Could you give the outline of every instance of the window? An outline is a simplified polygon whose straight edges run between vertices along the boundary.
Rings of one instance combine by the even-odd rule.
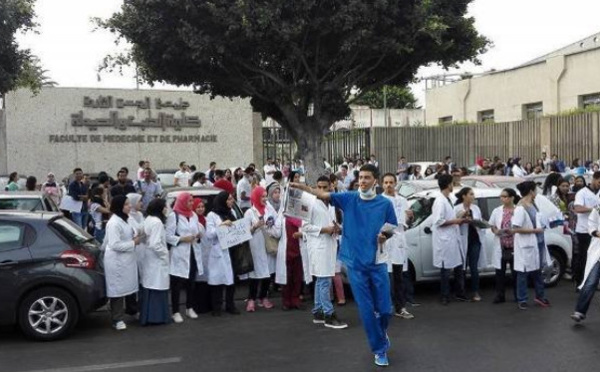
[[[478,111],[478,122],[482,122],[480,123],[487,122],[493,122],[494,120],[494,111],[493,109],[491,110]]]
[[[0,199],[0,210],[12,210],[35,211],[44,211],[44,206],[40,198],[21,198],[17,197],[11,198],[7,197]]]
[[[58,218],[51,223],[51,225],[56,232],[61,236],[70,244],[80,245],[94,240],[92,237],[71,221],[64,218]]]
[[[453,116],[446,116],[444,117],[440,117],[439,120],[439,124],[451,124],[453,121]]]
[[[543,104],[542,102],[538,102],[536,103],[532,103],[523,105],[523,119],[525,120],[529,120],[540,119],[543,115]]]
[[[583,95],[579,97],[580,105],[581,108],[585,108],[595,106],[600,106],[600,93],[595,93],[593,94]]]
[[[501,205],[501,201],[499,197],[491,197],[489,198],[482,198],[477,200],[477,201],[482,213],[482,219],[486,221],[488,221],[490,217],[493,210]]]
[[[17,249],[22,248],[24,244],[23,244],[25,228],[24,225],[16,223],[2,221],[0,224],[0,251],[5,251]]]

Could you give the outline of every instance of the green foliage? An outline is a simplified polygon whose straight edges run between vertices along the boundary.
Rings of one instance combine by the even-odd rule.
[[[589,113],[593,113],[600,112],[600,105],[590,105],[584,108],[573,108],[568,110],[562,111],[560,113],[553,115],[544,115],[544,117],[560,117],[576,115],[584,114]]]
[[[413,1],[409,0],[328,0],[210,0],[125,0],[120,12],[106,21],[98,21],[98,25],[111,31],[133,45],[129,57],[104,62],[135,63],[144,81],[193,86],[197,92],[226,97],[249,97],[255,110],[274,119],[287,129],[297,142],[308,136],[318,138],[334,122],[349,116],[349,99],[357,89],[362,95],[386,85],[404,86],[411,81],[420,66],[436,62],[448,67],[464,61],[476,61],[477,55],[486,50],[489,41],[476,31],[473,19],[465,17],[470,1],[442,0]]]
[[[30,31],[35,31],[37,25],[34,21],[35,16],[34,7],[35,0],[0,0],[0,95],[19,87],[27,87],[37,92],[41,86],[51,83],[46,76],[46,71],[41,68],[39,60],[26,49],[19,49],[15,36],[19,32],[24,33]]]
[[[384,108],[384,89],[385,91],[385,100],[388,109],[415,109],[417,101],[409,87],[403,86],[386,86],[378,89],[367,92],[354,101],[350,102],[355,105],[367,106],[373,109],[380,109]]]

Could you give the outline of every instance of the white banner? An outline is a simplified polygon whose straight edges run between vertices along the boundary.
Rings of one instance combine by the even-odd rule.
[[[222,249],[227,249],[249,240],[252,238],[250,230],[251,228],[251,224],[249,220],[243,218],[234,222],[231,227],[225,226],[219,226],[217,229],[217,233],[218,239]]]

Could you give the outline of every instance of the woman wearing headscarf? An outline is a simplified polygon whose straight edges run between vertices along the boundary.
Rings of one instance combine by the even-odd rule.
[[[233,272],[229,249],[222,249],[218,239],[217,231],[220,226],[231,226],[236,219],[231,210],[235,202],[233,196],[226,191],[222,191],[213,199],[213,210],[206,216],[206,235],[207,243],[210,247],[210,253],[208,256],[208,284],[210,288],[210,292],[212,312],[213,316],[220,316],[223,302],[223,293],[225,290],[225,308],[227,312],[234,314],[240,314],[235,305],[234,300],[235,290]]]
[[[187,192],[182,192],[177,197],[173,209],[167,220],[167,242],[171,247],[170,252],[171,300],[174,323],[183,323],[183,318],[180,312],[180,291],[185,288],[186,292],[186,316],[195,320],[198,316],[194,310],[194,286],[197,275],[203,274],[202,255],[200,241],[202,237],[198,218],[193,209],[193,196]]]
[[[208,266],[210,250],[210,246],[206,237],[206,219],[205,215],[206,209],[204,202],[201,198],[195,198],[193,202],[193,209],[198,218],[200,231],[203,237],[200,242],[202,257],[203,273],[197,276],[196,280],[194,296],[196,303],[193,309],[198,313],[206,313],[211,311],[210,289],[208,285],[208,276],[209,268]]]
[[[142,195],[135,193],[130,193],[126,195],[128,202],[129,200],[130,208],[128,223],[136,232],[136,235],[140,236],[141,240],[140,244],[136,246],[136,253],[138,265],[138,270],[141,278],[142,262],[146,246],[145,243],[144,220],[144,216],[141,211],[142,205]]]
[[[41,187],[41,191],[51,199],[52,199],[54,203],[59,207],[62,195],[60,186],[56,183],[55,177],[53,173],[48,173],[46,182],[43,183]]]
[[[141,282],[142,290],[140,296],[141,301],[140,312],[140,321],[141,325],[153,324],[166,324],[171,322],[171,315],[169,307],[169,283],[170,279],[169,272],[169,253],[167,245],[165,224],[169,212],[164,199],[154,199],[149,204],[146,210],[147,216],[143,225],[145,236],[146,234],[146,247],[141,266]]]
[[[518,158],[518,157],[513,160],[512,173],[513,176],[522,178],[526,176],[528,174],[527,173],[520,164],[521,158]]]
[[[92,189],[91,194],[90,205],[89,209],[90,213],[94,226],[94,231],[93,236],[98,242],[103,243],[106,231],[105,227],[107,222],[110,215],[110,211],[104,198],[105,190],[103,186],[99,185]]]
[[[111,202],[111,211],[113,215],[107,223],[105,241],[104,265],[107,296],[110,300],[111,314],[113,326],[116,330],[125,330],[124,314],[135,315],[137,311],[136,294],[139,290],[137,261],[135,247],[140,244],[141,238],[128,223],[130,208],[130,204],[125,196],[120,195],[113,198]]]
[[[249,292],[246,309],[247,312],[254,312],[257,305],[266,309],[272,309],[273,305],[267,297],[270,284],[270,275],[275,272],[275,257],[267,254],[265,241],[266,217],[267,191],[258,185],[251,193],[251,201],[252,207],[246,212],[244,217],[248,220],[251,226],[251,230],[252,238],[249,242],[252,254],[254,266],[254,270],[248,274],[249,278]],[[272,265],[269,261],[273,261]]]

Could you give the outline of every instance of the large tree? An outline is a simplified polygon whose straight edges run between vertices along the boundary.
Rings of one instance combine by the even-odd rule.
[[[418,68],[431,63],[439,63],[447,67],[476,58],[487,46],[487,39],[476,32],[473,19],[465,16],[470,0],[125,0],[120,12],[100,24],[132,44],[129,60],[135,63],[141,76],[148,82],[165,82],[178,85],[192,85],[197,92],[226,97],[249,97],[254,110],[274,119],[288,131],[297,144],[309,172],[309,180],[314,180],[322,166],[320,151],[323,133],[336,121],[348,116],[350,103],[366,92],[388,85],[405,85],[412,80]]]
[[[20,32],[24,33],[35,30],[37,25],[34,21],[35,17],[34,6],[35,0],[0,0],[0,98],[9,91],[19,87],[27,87],[31,89],[36,93],[42,86],[56,84],[50,80],[45,76],[47,71],[42,69],[39,59],[33,55],[28,49],[20,49],[16,39],[16,34]]]
[[[417,108],[417,99],[409,88],[405,86],[386,86],[364,93],[357,99],[353,100],[355,105],[363,106],[367,106],[373,109],[381,109],[385,107],[389,109],[413,109]]]

